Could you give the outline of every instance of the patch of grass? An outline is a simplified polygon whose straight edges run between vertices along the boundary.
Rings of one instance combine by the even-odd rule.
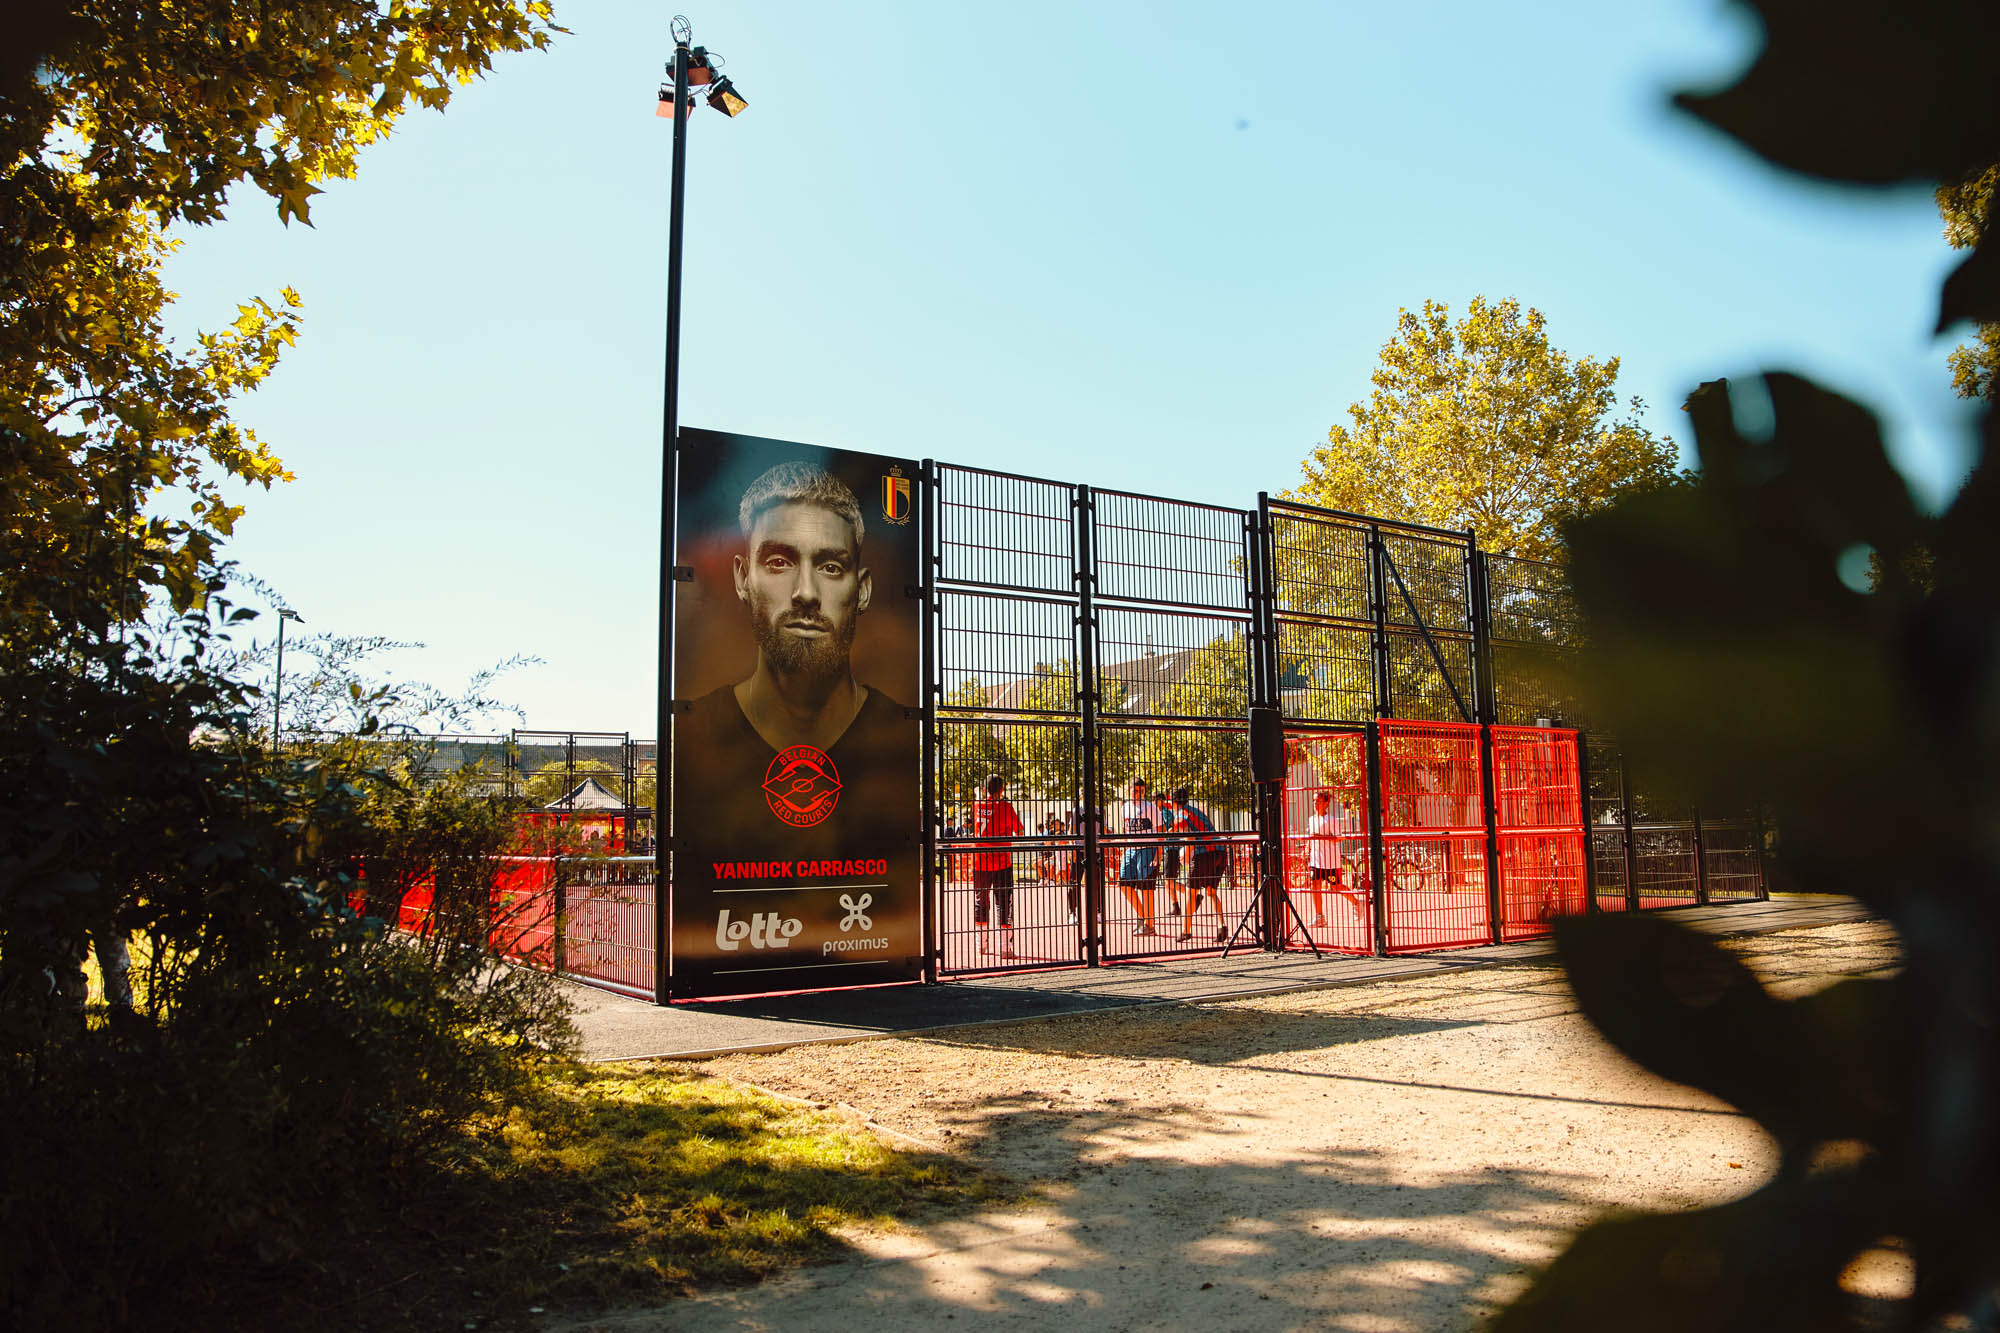
[[[219,1276],[209,1316],[268,1317],[298,1329],[412,1328],[519,1325],[533,1308],[584,1308],[659,1300],[839,1255],[842,1226],[879,1225],[950,1209],[1023,1197],[1024,1190],[949,1156],[897,1150],[840,1115],[762,1095],[683,1068],[559,1062],[522,1103],[477,1125],[433,1175],[413,1183],[392,1216],[348,1220],[327,1253],[301,1257],[254,1275],[240,1269]]]

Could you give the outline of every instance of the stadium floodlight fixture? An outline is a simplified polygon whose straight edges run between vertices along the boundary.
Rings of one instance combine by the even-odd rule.
[[[688,79],[690,86],[707,86],[714,83],[718,72],[724,62],[720,56],[713,55],[702,47],[693,47],[690,54]]]
[[[710,106],[733,118],[747,108],[747,101],[735,89],[732,81],[725,77],[713,87],[707,98]]]

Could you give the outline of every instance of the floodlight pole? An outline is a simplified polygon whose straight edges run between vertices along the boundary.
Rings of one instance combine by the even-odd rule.
[[[272,738],[272,751],[274,755],[278,752],[280,744],[283,670],[283,655],[285,624],[287,620],[297,620],[303,623],[302,618],[288,609],[281,608],[278,612],[278,623],[274,691]]]
[[[670,845],[671,841],[670,754],[673,709],[672,662],[676,583],[676,489],[684,195],[691,31],[684,18],[674,23],[673,143],[671,173],[662,453],[661,540],[659,559],[661,610],[658,637],[657,722],[654,830],[655,871],[654,904],[655,1002],[664,1005],[671,999]]]

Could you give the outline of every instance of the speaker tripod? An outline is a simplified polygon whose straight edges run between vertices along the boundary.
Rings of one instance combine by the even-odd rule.
[[[1265,875],[1264,880],[1243,913],[1222,952],[1225,957],[1237,946],[1238,940],[1247,927],[1253,915],[1257,913],[1266,900],[1266,895],[1273,887],[1268,883],[1269,877]],[[1275,890],[1298,933],[1305,940],[1317,960],[1324,958],[1290,895],[1289,888],[1281,883],[1275,885]]]
[[[1223,950],[1225,958],[1233,950],[1253,915],[1268,903],[1267,895],[1275,891],[1283,905],[1283,915],[1287,915],[1318,960],[1324,958],[1292,899],[1284,878],[1282,794],[1287,775],[1282,715],[1272,707],[1252,706],[1248,713],[1252,776],[1260,808],[1259,885]],[[1271,850],[1272,840],[1278,840],[1275,856]]]

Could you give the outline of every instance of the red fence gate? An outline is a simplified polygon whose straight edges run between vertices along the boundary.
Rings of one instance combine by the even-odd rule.
[[[1464,723],[1382,721],[1376,724],[1380,749],[1383,871],[1387,951],[1393,953],[1454,948],[1492,942],[1488,895],[1488,844],[1483,795],[1483,769],[1480,727]]]
[[[1500,939],[1509,941],[1545,934],[1553,917],[1585,912],[1588,882],[1577,732],[1564,729],[1495,726],[1490,729],[1494,772],[1495,826],[1500,868]]]
[[[1583,778],[1578,732],[1570,729],[1383,720],[1362,729],[1292,731],[1287,734],[1282,858],[1287,946],[1345,953],[1376,952],[1397,953],[1466,947],[1542,936],[1556,916],[1587,911]],[[1370,731],[1378,770],[1370,773]]]
[[[1374,915],[1371,873],[1371,829],[1366,734],[1360,731],[1291,734],[1286,743],[1287,776],[1283,802],[1283,877],[1292,910],[1283,917],[1289,947],[1305,948],[1299,927],[1318,949],[1357,954],[1373,953]]]

